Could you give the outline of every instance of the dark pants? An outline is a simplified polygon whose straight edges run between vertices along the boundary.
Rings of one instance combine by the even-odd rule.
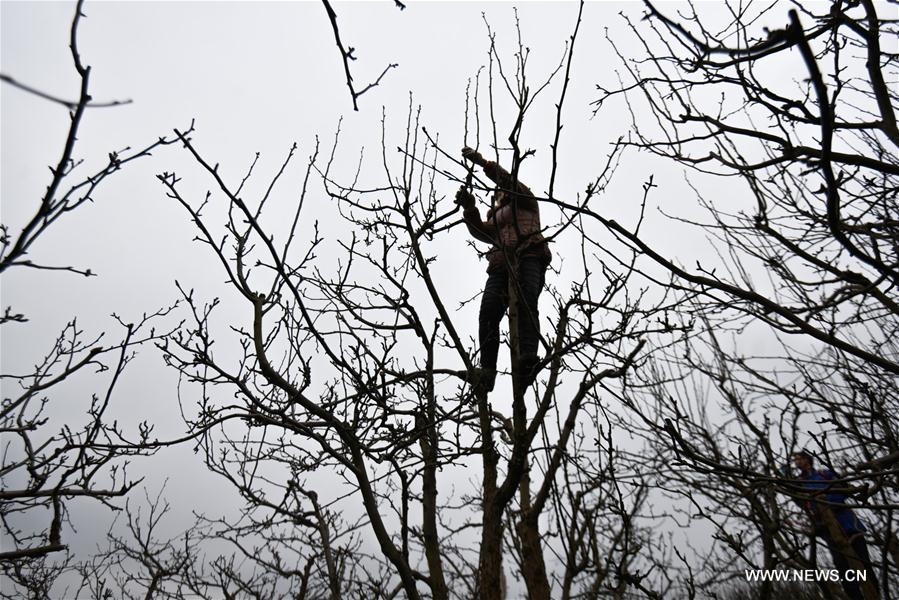
[[[518,268],[519,306],[518,315],[519,352],[522,363],[533,365],[536,360],[539,341],[539,322],[538,299],[544,285],[546,266],[542,259],[526,257],[519,260]],[[509,278],[507,270],[503,268],[489,272],[481,302],[479,318],[479,335],[481,358],[481,366],[486,369],[496,369],[499,344],[499,330],[501,321],[509,305]]]
[[[846,556],[840,550],[835,541],[828,536],[824,536],[836,568],[841,572],[841,584],[848,597],[853,600],[864,600],[860,583],[854,580],[855,572],[847,579],[846,571],[852,569]],[[849,542],[855,555],[861,562],[866,572],[868,582],[872,584],[874,588],[878,587],[876,575],[869,554],[866,542],[863,534],[857,533],[849,537]]]

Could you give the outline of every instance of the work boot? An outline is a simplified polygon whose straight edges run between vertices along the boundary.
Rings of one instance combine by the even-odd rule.
[[[483,389],[484,392],[491,392],[494,388],[496,376],[496,369],[477,367],[471,370],[469,380],[472,386],[476,390]]]

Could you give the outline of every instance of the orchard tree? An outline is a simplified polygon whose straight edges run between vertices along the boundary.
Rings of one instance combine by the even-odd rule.
[[[865,598],[889,597],[895,586],[899,558],[894,516],[897,505],[897,434],[899,354],[897,347],[899,260],[896,192],[899,185],[896,77],[896,11],[884,3],[835,1],[825,5],[725,4],[717,18],[698,4],[676,14],[645,2],[645,20],[626,24],[643,45],[643,55],[619,55],[619,85],[601,87],[596,110],[622,97],[634,118],[625,146],[684,166],[704,218],[693,216],[683,197],[672,211],[672,225],[706,234],[710,251],[694,264],[669,255],[658,242],[594,212],[589,216],[640,254],[646,270],[661,269],[685,301],[680,318],[693,327],[680,343],[656,355],[643,392],[626,395],[634,425],[671,468],[657,483],[666,493],[699,510],[699,517],[717,531],[711,555],[720,579],[732,576],[734,560],[750,569],[815,565],[815,539],[806,537],[806,525],[785,500],[814,501],[783,466],[792,452],[805,448],[844,477],[833,484],[853,491],[852,504],[867,508],[868,542],[881,585],[863,584]],[[765,340],[761,353],[744,350],[761,338]],[[762,597],[773,597],[771,584],[761,586]]]
[[[171,198],[182,205],[198,228],[198,241],[210,252],[244,307],[245,321],[217,325],[216,301],[182,281],[183,301],[191,310],[192,321],[160,345],[168,362],[199,389],[199,406],[189,423],[210,469],[231,481],[247,503],[241,521],[219,524],[250,564],[226,571],[224,593],[270,594],[276,588],[332,597],[506,598],[511,572],[533,598],[621,592],[642,583],[633,565],[652,556],[652,536],[634,519],[646,497],[640,474],[628,473],[628,484],[618,485],[623,469],[601,397],[645,359],[643,339],[677,329],[656,316],[671,308],[664,294],[652,303],[631,290],[632,263],[604,264],[574,218],[547,227],[546,237],[572,236],[582,243],[582,277],[567,290],[552,290],[552,307],[542,314],[541,377],[530,387],[518,376],[517,320],[523,318],[515,269],[510,269],[509,351],[512,376],[490,391],[480,381],[472,323],[459,317],[460,298],[444,248],[458,247],[467,235],[453,198],[460,184],[482,199],[498,188],[475,177],[457,149],[445,149],[420,122],[419,112],[411,102],[395,153],[396,127],[384,115],[380,182],[338,177],[339,137],[324,158],[318,142],[311,151],[297,192],[285,191],[298,150],[295,146],[263,186],[253,184],[261,168],[257,157],[243,175],[223,172],[197,139],[178,137],[212,184],[209,194],[195,199],[182,192],[186,175],[167,172],[158,177]],[[521,132],[539,93],[558,92],[556,133],[549,153],[552,191],[563,108],[577,28],[560,63],[538,86],[530,87],[526,48],[521,38],[510,69],[497,49],[492,31],[486,82],[479,79],[469,97],[471,118],[491,141],[469,140],[508,165],[499,190],[514,194],[534,151],[523,147]],[[326,202],[338,221],[322,225],[306,216],[311,202]],[[513,118],[502,121],[491,108],[503,98],[514,106]],[[598,189],[611,173],[615,154],[593,184]],[[221,344],[226,328],[234,334],[233,351]],[[312,184],[323,181],[325,197]]]
[[[140,482],[128,476],[127,466],[134,457],[152,454],[151,426],[144,422],[131,432],[108,416],[124,370],[139,348],[168,334],[156,329],[156,324],[172,310],[167,308],[143,314],[136,322],[114,315],[121,332],[115,337],[85,329],[75,314],[43,355],[29,358],[33,367],[20,372],[2,372],[3,392],[0,421],[3,448],[0,463],[0,509],[3,545],[0,560],[3,576],[34,593],[48,593],[56,573],[63,569],[67,559],[54,559],[55,552],[67,554],[67,534],[70,529],[68,503],[89,500],[108,505],[126,494]],[[91,68],[84,63],[78,47],[78,27],[84,15],[79,1],[71,24],[69,41],[72,63],[81,84],[74,99],[55,97],[4,74],[2,80],[8,84],[69,111],[69,127],[61,142],[59,160],[50,167],[50,176],[44,193],[33,202],[33,215],[21,222],[0,224],[0,276],[22,269],[43,272],[49,277],[94,277],[90,268],[37,261],[33,255],[52,242],[54,226],[96,198],[104,182],[136,160],[149,156],[153,150],[172,143],[163,137],[143,147],[109,152],[100,165],[89,156],[85,165],[76,150],[81,123],[92,113],[124,102],[95,102],[90,95]],[[72,399],[86,392],[72,381],[90,372],[95,390],[79,401],[84,417],[66,422],[59,416],[65,404],[71,410]],[[6,333],[13,328],[37,331],[22,307],[4,306],[0,324]],[[60,312],[65,312],[65,295],[57,298]],[[17,593],[5,584],[2,594]]]

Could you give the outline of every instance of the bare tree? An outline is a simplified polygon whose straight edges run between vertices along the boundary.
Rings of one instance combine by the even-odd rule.
[[[132,321],[113,315],[121,330],[117,340],[85,331],[74,315],[43,357],[34,358],[34,368],[21,373],[2,373],[3,398],[0,410],[0,433],[3,439],[0,503],[4,549],[0,554],[3,575],[22,588],[3,586],[3,597],[29,589],[34,597],[41,597],[41,589],[49,590],[59,566],[42,561],[47,555],[67,550],[68,504],[75,499],[88,499],[108,505],[128,492],[138,483],[128,476],[127,465],[132,457],[153,453],[149,443],[153,427],[144,421],[133,432],[107,417],[124,370],[140,346],[167,335],[154,327],[172,308],[164,308]],[[36,201],[34,214],[18,229],[7,223],[0,225],[0,274],[25,269],[60,272],[59,277],[96,275],[89,269],[68,265],[45,264],[32,261],[32,253],[52,236],[51,227],[96,197],[103,182],[133,161],[150,155],[154,149],[172,143],[164,137],[135,151],[129,148],[109,153],[106,164],[87,174],[75,151],[80,126],[91,108],[113,106],[123,102],[93,102],[89,90],[91,68],[83,63],[77,44],[78,27],[83,17],[80,1],[71,24],[69,43],[73,65],[82,83],[75,101],[59,98],[35,89],[5,74],[2,79],[26,92],[69,108],[70,122],[57,163],[50,167],[51,177],[44,194]],[[60,397],[78,393],[71,381],[90,372],[97,390],[83,399],[84,418],[66,421],[59,417]],[[10,306],[4,306],[0,324],[5,328],[29,328],[29,317]]]
[[[215,188],[198,200],[182,193],[182,174],[162,173],[158,179],[198,226],[198,241],[210,251],[245,309],[246,322],[217,326],[217,300],[202,301],[198,292],[183,285],[183,301],[191,310],[192,322],[160,344],[169,363],[202,390],[198,409],[184,408],[210,469],[228,479],[244,498],[248,522],[226,526],[253,536],[238,552],[279,580],[283,593],[375,598],[506,597],[509,572],[517,572],[530,598],[570,597],[645,588],[638,563],[653,555],[653,538],[637,518],[647,491],[639,474],[625,473],[601,399],[643,361],[644,337],[670,334],[676,327],[655,317],[671,307],[664,293],[653,301],[631,292],[634,253],[607,265],[595,253],[611,251],[588,236],[575,218],[565,218],[547,230],[548,237],[573,236],[582,243],[581,278],[567,292],[554,291],[542,345],[544,375],[534,388],[523,386],[517,374],[517,282],[510,276],[510,386],[491,393],[479,385],[470,323],[458,319],[457,307],[466,303],[448,282],[442,248],[459,243],[461,220],[446,187],[468,182],[476,195],[497,189],[472,177],[454,150],[446,151],[422,125],[411,101],[402,142],[393,154],[394,129],[385,113],[381,148],[382,180],[369,183],[359,175],[349,183],[334,175],[339,143],[323,158],[316,143],[295,194],[282,192],[298,150],[294,146],[263,187],[251,186],[263,165],[257,156],[242,178],[224,172],[185,134],[178,137]],[[574,36],[557,67],[532,90],[528,82],[527,49],[519,36],[513,67],[507,69],[490,33],[488,77],[471,97],[471,119],[493,139],[492,151],[509,159],[510,192],[532,151],[522,147],[522,128],[537,98],[563,72],[556,111],[561,111],[570,70]],[[309,203],[324,201],[314,184],[319,178],[338,221],[323,226],[304,217]],[[508,151],[495,142],[504,126],[492,108],[505,97],[515,108],[507,131]],[[239,573],[229,567],[227,576],[250,586],[258,571]],[[615,152],[593,184],[600,188],[614,170]],[[234,346],[221,345],[228,329]]]
[[[897,433],[897,268],[896,91],[887,84],[897,76],[896,23],[886,6],[864,2],[832,2],[820,13],[797,6],[725,4],[717,20],[698,5],[672,16],[647,1],[645,21],[627,24],[644,46],[643,56],[620,56],[620,85],[602,87],[596,110],[622,95],[633,116],[632,135],[622,144],[684,165],[706,219],[681,216],[692,212],[677,206],[673,222],[705,233],[714,252],[691,267],[659,250],[659,243],[599,214],[577,209],[640,253],[645,270],[667,273],[685,301],[679,318],[693,330],[667,352],[655,353],[654,368],[643,372],[645,388],[627,395],[633,424],[671,467],[657,484],[717,531],[709,558],[719,565],[708,587],[735,575],[734,560],[750,569],[815,565],[814,541],[778,493],[800,500],[816,500],[782,469],[791,452],[806,446],[844,477],[833,484],[854,492],[854,504],[868,508],[868,536],[881,587],[863,583],[864,598],[889,597],[896,580],[895,534]],[[757,354],[741,349],[741,343],[764,336],[766,350]],[[724,187],[727,197],[710,190],[713,177],[731,183]],[[773,598],[771,584],[760,586],[760,597]],[[835,584],[823,594],[840,594]]]
[[[4,400],[4,433],[15,433],[25,458],[3,469],[31,476],[28,487],[4,489],[4,517],[48,507],[54,516],[45,532],[6,530],[23,541],[6,574],[38,598],[61,570],[78,570],[81,592],[97,597],[499,598],[774,597],[787,592],[831,599],[844,593],[835,581],[813,586],[743,585],[743,569],[816,568],[821,554],[795,501],[828,507],[824,494],[839,489],[863,512],[879,584],[862,583],[864,598],[890,597],[897,581],[896,490],[897,258],[895,78],[895,24],[871,2],[833,2],[825,13],[775,5],[720,5],[722,18],[695,6],[674,18],[646,3],[646,20],[627,24],[645,49],[643,56],[619,56],[622,73],[618,86],[600,88],[597,111],[621,98],[634,116],[631,135],[612,144],[604,169],[589,175],[582,195],[562,198],[556,182],[565,108],[581,14],[555,68],[535,77],[515,17],[516,45],[506,54],[488,25],[488,64],[472,80],[465,108],[465,144],[490,155],[503,176],[480,180],[460,155],[426,127],[412,100],[400,125],[384,110],[379,156],[360,155],[355,175],[346,177],[339,128],[329,152],[317,141],[300,169],[296,144],[276,166],[256,155],[242,175],[224,170],[191,130],[174,135],[196,168],[159,174],[161,186],[197,226],[197,240],[227,279],[229,294],[218,299],[187,281],[178,284],[187,319],[174,333],[144,332],[151,321],[127,328],[123,343],[106,347],[84,338],[74,323],[24,387],[22,400]],[[60,548],[65,499],[83,494],[103,500],[125,494],[134,486],[113,464],[161,445],[143,425],[136,440],[102,418],[132,347],[151,340],[183,380],[178,395],[196,451],[243,499],[237,515],[202,517],[177,539],[157,537],[167,506],[162,496],[129,503],[105,553],[77,563],[24,561]],[[453,197],[459,187],[482,203],[494,192],[521,193],[523,183],[553,222],[540,232],[550,241],[571,240],[580,252],[566,257],[543,299],[538,379],[524,384],[518,321],[531,318],[522,301],[514,251],[504,254],[510,282],[506,366],[495,391],[482,384],[468,291],[451,278],[465,229]],[[704,220],[678,205],[671,226],[707,235],[709,252],[697,263],[670,256],[644,226],[661,182],[650,172],[633,196],[638,218],[629,224],[613,219],[597,206],[621,160],[641,151],[688,167]],[[43,427],[40,396],[78,370],[103,365],[114,376],[91,407],[87,429],[34,442]],[[70,170],[74,130],[41,211],[16,242],[4,239],[4,264],[35,267],[22,258],[36,233],[87,198],[97,182],[132,158],[111,157],[109,167],[63,197],[58,192]],[[840,474],[824,491],[810,491],[783,463],[803,446]],[[551,139],[531,139],[524,126],[537,118],[556,122]],[[78,15],[72,27],[73,56],[84,81],[83,102],[72,104],[74,129],[90,102],[74,41]],[[356,91],[331,6],[326,2],[354,102],[367,88]],[[727,181],[727,204],[705,187],[711,177]],[[208,181],[213,191],[194,198],[184,179]],[[550,175],[544,182],[528,175],[537,160]],[[709,534],[679,536],[677,529],[693,527]],[[329,220],[311,220],[313,202]],[[849,549],[851,565],[866,567]],[[4,321],[22,320],[9,308]]]

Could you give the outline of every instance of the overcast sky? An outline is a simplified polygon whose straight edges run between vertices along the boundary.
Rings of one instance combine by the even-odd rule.
[[[262,182],[275,171],[294,141],[302,158],[312,153],[316,135],[328,149],[340,118],[344,119],[335,172],[349,180],[363,148],[374,159],[379,149],[382,108],[388,121],[389,148],[401,144],[409,101],[421,106],[421,122],[452,152],[464,145],[465,87],[487,60],[486,18],[497,35],[501,53],[507,57],[515,42],[513,4],[502,2],[412,2],[401,12],[392,2],[336,3],[344,43],[357,49],[352,74],[360,87],[377,76],[388,63],[399,63],[377,87],[358,99],[360,110],[354,113],[330,26],[320,2],[88,2],[78,38],[84,63],[92,66],[92,95],[97,101],[132,99],[131,105],[87,111],[75,153],[85,172],[104,164],[109,151],[145,144],[195,120],[197,148],[235,184],[259,151]],[[175,279],[211,298],[227,292],[213,257],[191,241],[195,233],[183,209],[167,198],[154,174],[176,170],[198,194],[212,185],[181,148],[169,147],[107,180],[92,204],[66,217],[41,240],[30,257],[37,262],[91,269],[99,275],[90,279],[63,273],[18,271],[3,275],[2,304],[28,314],[30,324],[3,328],[2,372],[26,370],[73,316],[87,330],[117,335],[111,312],[132,320],[177,298]],[[611,103],[592,116],[597,83],[614,84],[617,61],[605,39],[607,28],[626,53],[638,43],[624,28],[620,11],[638,20],[642,10],[637,2],[590,2],[585,9],[566,102],[556,197],[573,199],[596,177],[614,140],[628,132],[629,116],[621,103]],[[64,108],[3,84],[0,90],[2,105],[2,217],[14,234],[33,210],[49,179],[47,167],[59,158],[68,117]],[[57,97],[76,99],[79,84],[67,49],[72,3],[3,1],[2,9],[2,72]],[[148,347],[131,367],[121,389],[117,415],[152,419],[161,432],[179,433],[181,424],[174,396],[176,374],[164,368],[159,353]],[[577,15],[577,4],[524,2],[517,6],[524,42],[531,49],[530,74],[534,81],[544,78],[559,62]],[[601,199],[604,210],[625,220],[632,217],[641,193],[640,185],[652,172],[660,186],[656,202],[680,209],[677,199],[689,194],[680,169],[629,154],[622,164],[622,173]],[[157,487],[166,476],[175,502],[196,498],[195,490],[223,489],[188,451],[170,451],[134,468]],[[521,178],[540,194],[546,190],[559,80],[535,107],[523,135],[524,144],[538,151],[522,170]],[[447,258],[439,277],[461,300],[473,295],[483,286],[483,263],[460,239],[461,252]],[[688,259],[708,249],[703,238],[666,239],[664,220],[653,211],[645,230],[667,249]],[[335,212],[318,187],[309,204],[310,217],[332,222]],[[506,102],[497,114],[503,136],[507,133],[514,113]],[[226,310],[235,305],[234,319],[246,319],[245,306],[226,303]],[[471,336],[476,335],[476,306],[470,306]],[[296,168],[287,184],[297,186],[303,170]],[[446,197],[455,193],[455,183],[444,181]],[[564,238],[554,250],[566,254]],[[548,210],[544,224],[556,217]],[[70,417],[62,407],[56,416]]]

